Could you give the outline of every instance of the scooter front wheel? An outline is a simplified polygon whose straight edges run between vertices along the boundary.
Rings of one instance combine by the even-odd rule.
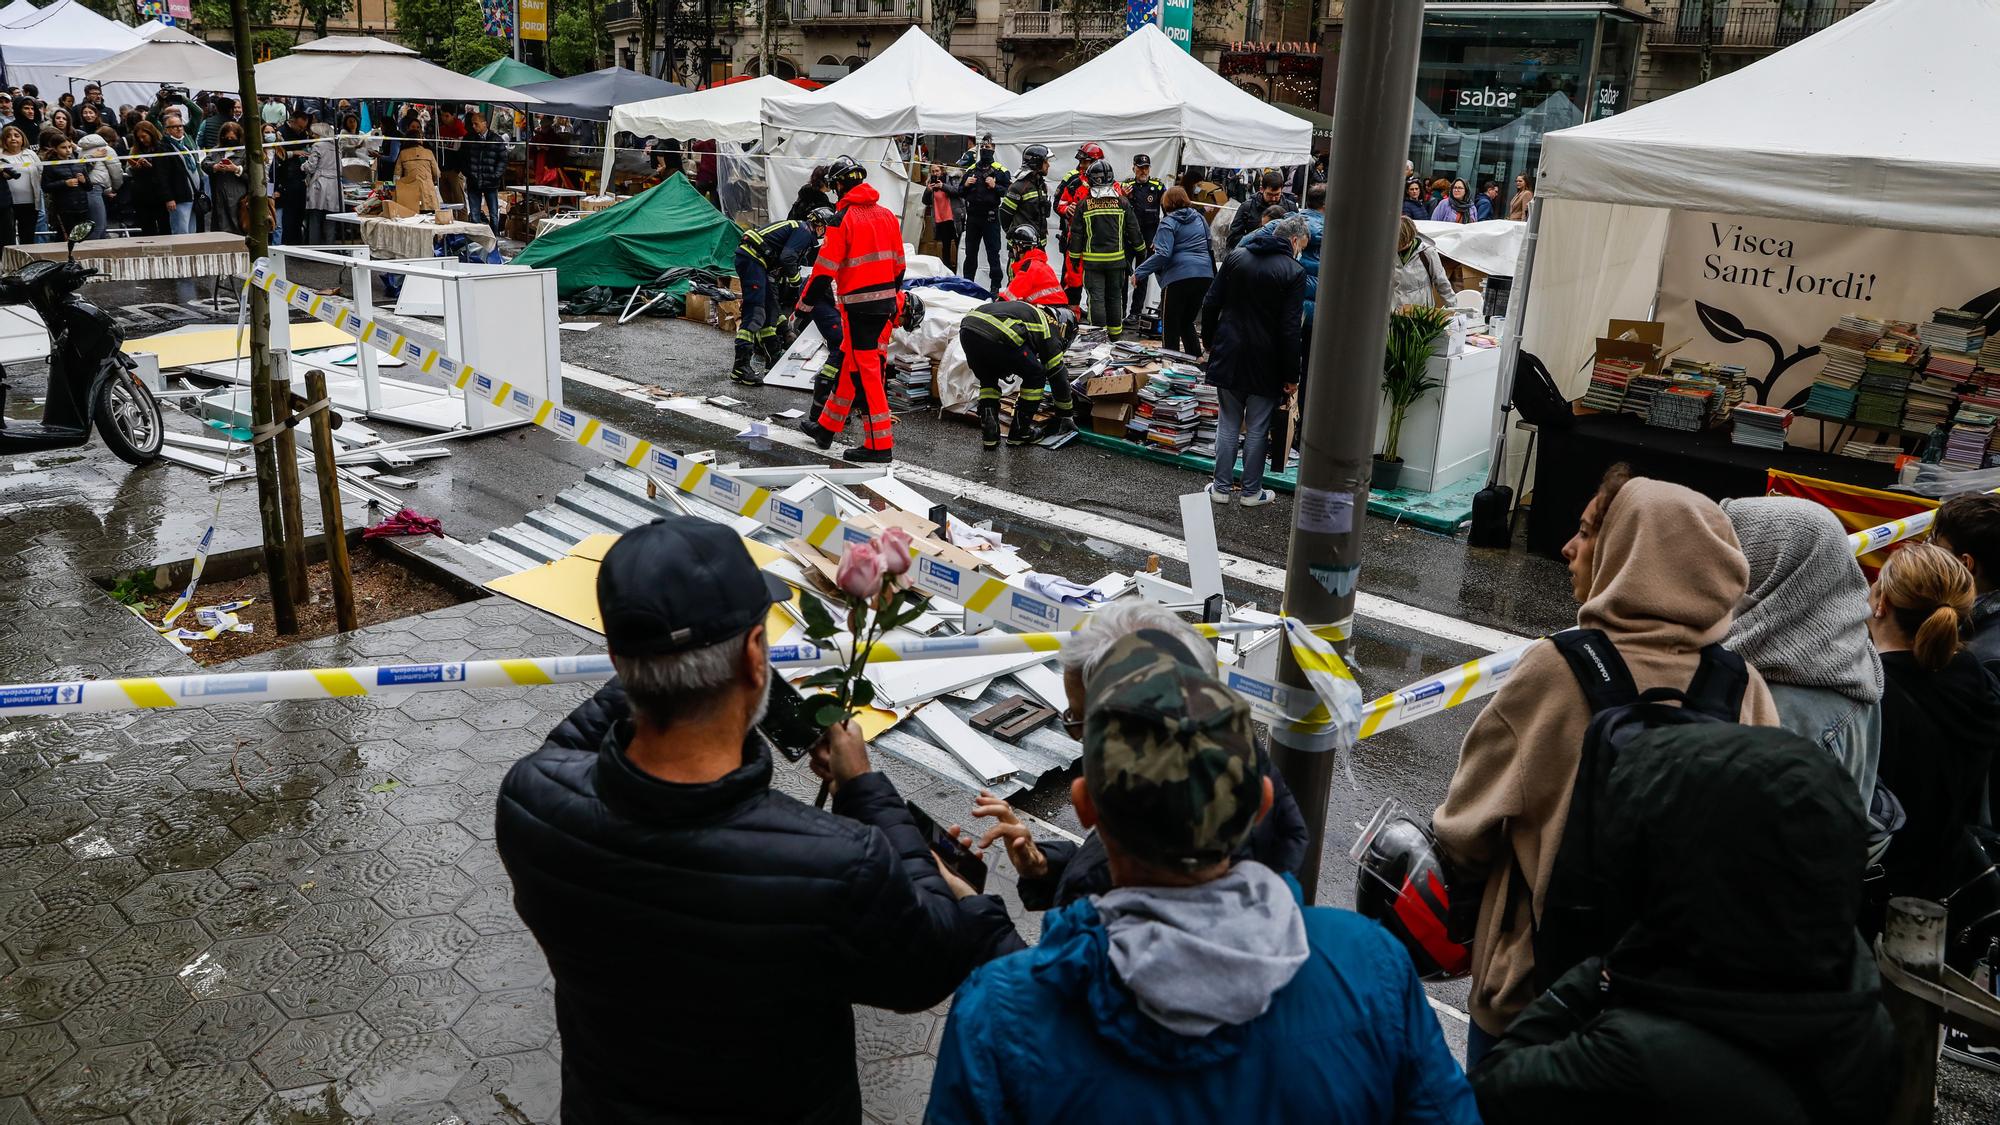
[[[158,458],[163,444],[164,426],[159,406],[147,388],[130,372],[121,371],[100,384],[94,406],[96,426],[107,447],[120,459],[135,465],[143,465]]]

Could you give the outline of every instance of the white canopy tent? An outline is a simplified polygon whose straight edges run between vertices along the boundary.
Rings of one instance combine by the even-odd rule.
[[[444,102],[477,102],[511,104],[540,104],[540,99],[433,65],[410,49],[370,36],[332,36],[300,45],[291,54],[256,65],[255,77],[259,94],[292,97],[330,97],[404,99]]]
[[[1070,146],[1093,141],[1102,145],[1122,176],[1133,154],[1150,154],[1155,170],[1168,171],[1185,164],[1237,167],[1287,166],[1311,162],[1312,125],[1247,93],[1176,46],[1156,27],[1148,24],[1083,65],[1049,83],[979,114],[978,130],[1013,148],[1039,142],[1055,149],[1054,176],[1067,170]]]
[[[142,38],[149,39],[157,37],[169,31],[177,29],[159,19],[154,19],[138,26],[133,30]],[[6,21],[5,9],[0,9],[0,24]],[[26,3],[28,0],[17,0],[18,3]]]
[[[39,10],[30,0],[13,0],[0,9],[0,25],[7,25],[31,16]]]
[[[141,45],[144,41],[130,28],[95,13],[77,0],[63,0],[48,8],[16,12],[17,5],[9,5],[0,21],[0,57],[8,84],[17,85],[35,84],[49,102],[69,88],[68,78],[77,69]],[[113,105],[125,103],[150,104],[157,92],[157,84],[125,82],[105,86],[104,97]]]
[[[236,58],[216,50],[184,31],[160,25],[160,30],[130,49],[73,70],[69,76],[77,82],[164,84],[173,82],[195,90],[233,91],[240,84]]]
[[[910,217],[908,179],[894,138],[911,134],[973,135],[979,117],[1016,96],[978,74],[936,44],[925,32],[914,26],[873,60],[828,87],[765,98],[762,109],[764,151],[772,154],[767,175],[769,210],[779,214],[809,177],[812,167],[843,153],[880,167],[884,174],[871,180],[887,206],[903,211],[907,227]]]
[[[752,144],[760,138],[763,104],[769,98],[801,92],[800,88],[774,76],[760,75],[750,80],[613,107],[607,132],[611,138],[624,131],[643,137],[706,139],[739,144]],[[600,183],[610,184],[614,152],[607,143]]]

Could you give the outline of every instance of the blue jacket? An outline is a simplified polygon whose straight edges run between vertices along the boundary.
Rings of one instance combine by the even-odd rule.
[[[1177,210],[1163,213],[1153,243],[1153,253],[1139,264],[1134,274],[1135,284],[1158,272],[1162,286],[1183,280],[1214,276],[1214,262],[1210,247],[1209,230],[1196,208],[1184,207]]]
[[[1041,945],[982,966],[957,991],[939,1056],[926,1120],[933,1125],[1015,1122],[1045,1125],[1123,1121],[1153,1125],[1259,1121],[1479,1125],[1471,1090],[1450,1054],[1406,952],[1378,925],[1346,910],[1316,907],[1303,911],[1311,955],[1260,1018],[1197,1038],[1176,1035],[1144,1015],[1111,966],[1105,930],[1090,899],[1047,914]]]
[[[1311,325],[1319,276],[1325,217],[1323,212],[1308,209],[1304,209],[1295,213],[1306,221],[1310,234],[1309,241],[1298,260],[1306,273],[1306,298],[1304,323]]]

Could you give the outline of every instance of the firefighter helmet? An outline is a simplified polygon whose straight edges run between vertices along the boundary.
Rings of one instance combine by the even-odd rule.
[[[915,291],[904,291],[901,315],[901,327],[908,332],[915,332],[921,327],[925,314],[925,306]]]
[[[1007,237],[1010,252],[1017,255],[1029,249],[1044,246],[1044,236],[1030,224],[1020,224],[1010,230]]]
[[[1093,187],[1109,187],[1115,182],[1116,178],[1115,170],[1108,160],[1099,159],[1090,165],[1086,173],[1087,182]]]
[[[1103,160],[1105,156],[1103,148],[1095,142],[1087,142],[1079,146],[1076,152],[1076,158],[1079,164]]]
[[[1035,144],[1026,147],[1023,151],[1022,159],[1024,168],[1030,171],[1041,172],[1047,172],[1052,155],[1050,150],[1046,145]]]
[[[864,167],[850,155],[840,155],[827,167],[827,180],[835,189],[837,194],[843,194],[848,190],[866,180],[867,173]]]
[[[1432,982],[1464,977],[1470,970],[1471,949],[1449,935],[1450,891],[1431,830],[1404,815],[1393,800],[1385,804],[1350,853],[1359,863],[1355,910],[1377,921],[1404,945],[1421,979]]]
[[[811,210],[806,217],[806,222],[817,231],[823,232],[836,216],[836,212],[830,207],[821,206]]]

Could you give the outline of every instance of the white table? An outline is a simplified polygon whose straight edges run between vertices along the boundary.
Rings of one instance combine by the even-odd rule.
[[[1500,348],[1471,349],[1451,357],[1432,356],[1427,373],[1445,385],[1410,406],[1401,435],[1399,453],[1404,460],[1398,486],[1426,492],[1444,487],[1487,468],[1492,443],[1494,402],[1499,370]],[[1375,449],[1379,451],[1386,436],[1389,408],[1386,395],[1380,407]]]
[[[564,188],[548,185],[509,186],[503,190],[515,191],[531,196],[562,201],[581,199],[590,193],[581,190]]]

